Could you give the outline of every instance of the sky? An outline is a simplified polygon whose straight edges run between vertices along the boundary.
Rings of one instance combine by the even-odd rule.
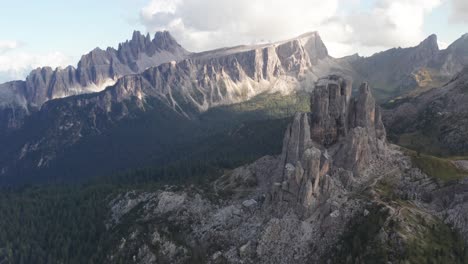
[[[310,31],[318,31],[332,56],[339,57],[358,53],[363,56],[369,56],[376,52],[395,47],[408,47],[416,45],[431,34],[437,33],[440,47],[444,48],[462,35],[468,32],[468,0],[259,0],[77,0],[73,1],[53,0],[0,0],[0,82],[24,78],[32,69],[43,66],[57,67],[77,64],[80,57],[95,48],[117,47],[118,43],[130,38],[134,30],[152,33],[161,30],[169,30],[184,47],[191,51],[202,51],[227,46],[278,41],[297,36]]]

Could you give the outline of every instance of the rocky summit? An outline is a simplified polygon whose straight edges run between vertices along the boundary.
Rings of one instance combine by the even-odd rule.
[[[380,113],[367,84],[363,84],[354,97],[350,90],[351,82],[342,77],[333,75],[317,80],[311,101],[313,112],[296,114],[284,137],[282,154],[278,156],[266,156],[251,164],[230,171],[204,190],[193,186],[177,190],[171,187],[155,192],[133,192],[117,196],[109,205],[112,213],[107,226],[110,231],[121,234],[107,256],[109,262],[132,260],[136,263],[192,263],[196,261],[208,263],[368,263],[416,261],[432,250],[431,246],[413,248],[416,242],[438,232],[451,232],[439,218],[465,230],[467,221],[459,214],[467,203],[449,197],[447,187],[412,167],[410,159],[395,146],[387,143]],[[439,207],[442,200],[451,201],[447,208]],[[462,183],[458,188],[466,189]],[[123,219],[137,219],[129,222]]]
[[[351,182],[354,177],[365,177],[365,170],[373,160],[385,155],[385,131],[381,120],[379,108],[376,104],[366,83],[362,84],[356,98],[351,98],[351,83],[338,76],[329,76],[318,81],[312,96],[312,113],[296,114],[293,124],[288,128],[283,143],[283,148],[278,171],[274,178],[273,189],[267,200],[274,202],[290,201],[293,207],[300,205],[306,212],[315,209],[322,194],[327,196],[326,192],[323,187],[329,188],[329,184],[333,182],[328,174],[342,174]],[[337,167],[343,171],[336,173]]]

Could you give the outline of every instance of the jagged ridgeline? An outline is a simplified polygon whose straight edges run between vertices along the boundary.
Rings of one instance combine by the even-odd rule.
[[[289,117],[303,106],[299,101],[305,101],[302,92],[311,90],[315,81],[321,76],[336,73],[355,80],[354,91],[358,90],[360,81],[368,81],[380,102],[396,96],[420,93],[448,80],[468,62],[466,55],[467,34],[442,51],[438,49],[436,36],[431,36],[415,47],[392,49],[366,58],[354,56],[339,59],[331,58],[317,31],[288,40],[269,44],[226,48],[199,53],[191,53],[182,48],[168,32],[157,32],[153,38],[135,32],[131,40],[120,44],[117,49],[95,50],[83,56],[77,66],[53,70],[47,67],[35,70],[24,80],[0,84],[0,181],[5,184],[18,183],[76,181],[85,178],[111,174],[125,170],[173,163],[189,156],[217,156],[213,150],[222,145],[238,154],[225,154],[222,163],[229,163],[241,156],[255,158],[265,154],[278,153],[280,148],[276,140],[286,121],[277,129],[265,129],[269,120]],[[235,131],[250,133],[240,139]],[[278,94],[286,96],[284,101]]]
[[[6,108],[3,121],[14,126],[7,125],[0,141],[4,147],[0,152],[2,181],[7,184],[11,182],[72,181],[82,178],[119,172],[130,169],[171,163],[182,158],[191,159],[198,157],[202,162],[205,156],[216,157],[211,151],[216,148],[233,150],[216,156],[223,159],[224,164],[243,156],[245,160],[280,151],[278,136],[284,128],[285,121],[273,124],[270,129],[266,129],[268,120],[287,118],[299,110],[307,110],[307,96],[303,93],[310,89],[311,80],[315,79],[313,71],[319,61],[329,59],[327,51],[317,33],[311,33],[288,41],[260,46],[231,48],[196,54],[190,54],[180,61],[173,61],[149,68],[138,74],[123,76],[113,85],[100,92],[81,95],[46,101],[39,110],[29,112],[20,122],[10,122],[15,115]],[[152,42],[138,34],[128,45],[140,47],[138,43],[149,49],[156,43],[161,45],[160,49],[180,46],[158,43],[173,39],[165,32],[163,38],[157,36]],[[244,132],[254,136],[238,135]]]

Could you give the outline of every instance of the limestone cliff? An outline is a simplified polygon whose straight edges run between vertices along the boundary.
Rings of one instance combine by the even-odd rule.
[[[350,181],[355,177],[365,176],[366,168],[375,160],[385,155],[385,130],[382,123],[379,109],[374,100],[367,84],[362,84],[358,94],[354,99],[351,95],[351,83],[343,78],[333,75],[320,79],[317,83],[312,96],[312,113],[297,113],[293,122],[286,132],[283,144],[283,150],[277,172],[273,181],[273,188],[270,199],[272,203],[281,202],[303,209],[307,212],[313,211],[317,206],[320,200],[320,196],[326,192],[327,185],[331,183],[329,175],[340,169],[345,170]]]

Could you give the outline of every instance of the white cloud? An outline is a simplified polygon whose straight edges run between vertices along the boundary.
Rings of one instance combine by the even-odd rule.
[[[449,43],[442,41],[438,40],[438,45],[440,49],[446,49],[449,45]]]
[[[9,40],[0,40],[0,54],[3,54],[11,50],[18,48],[20,45],[21,44],[17,41]]]
[[[348,15],[338,16],[329,21],[328,26],[336,29],[331,32],[326,30],[322,34],[332,40],[337,39],[336,35],[340,35],[338,41],[349,46],[363,54],[368,55],[381,50],[399,46],[404,47],[416,45],[426,37],[423,30],[425,16],[441,4],[443,0],[378,0],[370,10],[364,12],[347,14]]]
[[[197,51],[241,44],[247,44],[284,39],[310,31],[319,31],[327,45],[332,55],[339,56],[351,54],[358,51],[362,54],[368,55],[380,50],[397,46],[409,46],[418,44],[424,37],[423,28],[425,16],[435,8],[440,5],[443,0],[376,0],[372,7],[364,11],[355,12],[355,10],[363,9],[359,0],[258,0],[254,1],[248,0],[152,0],[141,10],[140,17],[142,22],[150,32],[161,30],[169,30],[189,50]]]
[[[468,23],[468,1],[466,0],[452,0],[452,5],[451,3],[452,8],[452,12],[451,17],[450,16],[451,21],[458,23]]]
[[[12,40],[0,40],[0,83],[1,83],[13,80],[23,80],[30,72],[30,71],[38,67],[49,66],[53,68],[70,65],[71,61],[71,57],[67,56],[60,52],[34,53],[23,51],[23,42]]]
[[[49,66],[53,68],[61,66],[65,66],[70,64],[71,58],[59,52],[52,52],[41,54],[34,54],[10,49],[8,53],[0,54],[0,83],[13,80],[24,79],[31,70],[38,67]]]
[[[336,14],[338,6],[338,0],[298,0],[294,1],[278,0],[228,0],[224,1],[216,0],[152,0],[141,11],[141,20],[150,32],[164,29],[168,30],[189,49],[197,51],[215,48],[223,46],[228,46],[278,40],[301,34],[313,30],[328,19]]]

